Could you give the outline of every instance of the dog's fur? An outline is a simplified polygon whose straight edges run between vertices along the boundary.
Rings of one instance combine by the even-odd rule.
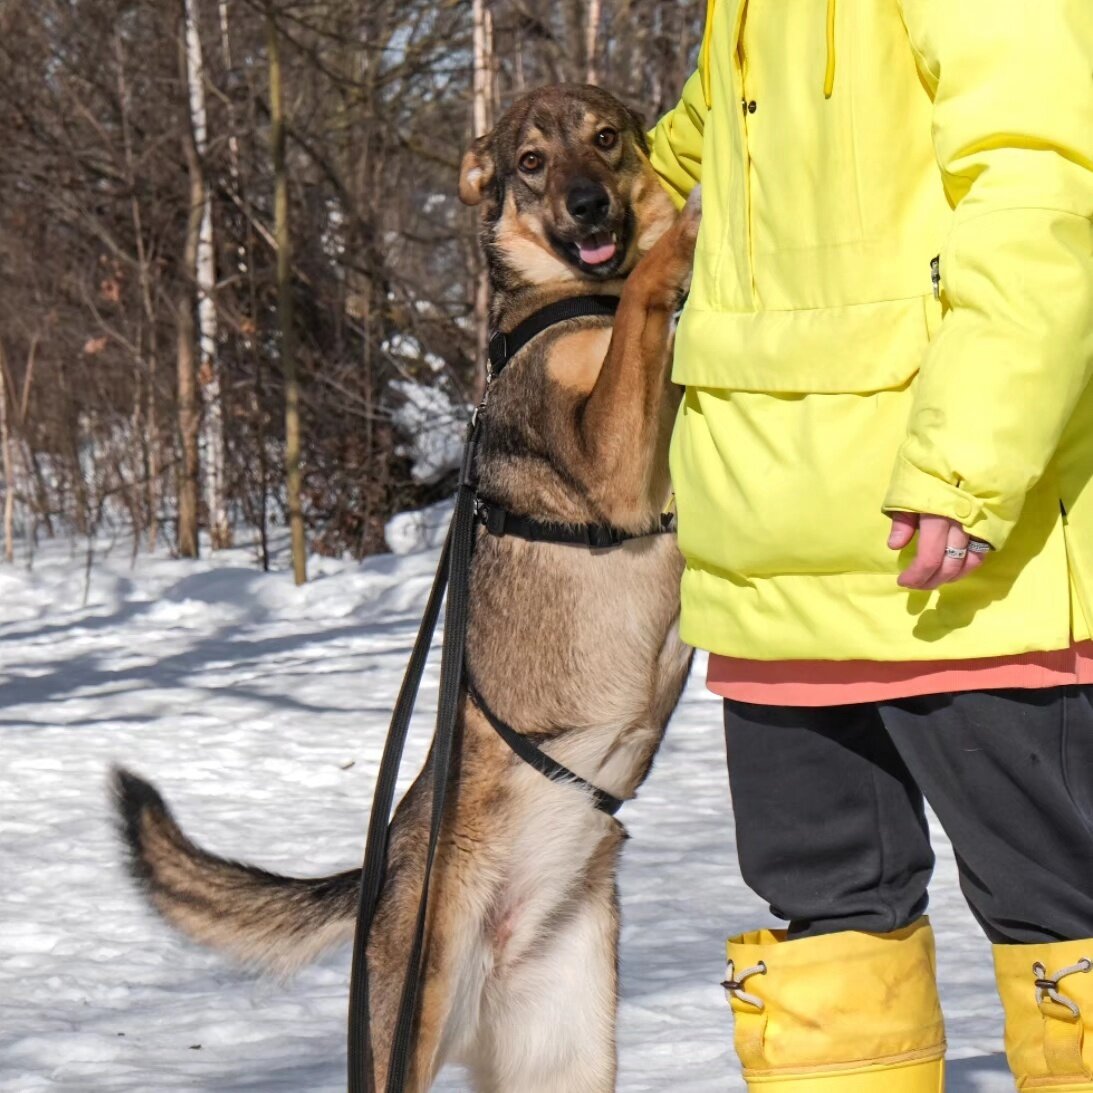
[[[493,290],[492,323],[505,331],[550,300],[591,292],[622,294],[616,318],[571,320],[540,335],[509,367],[490,392],[478,462],[481,492],[507,508],[541,520],[608,523],[635,533],[655,528],[669,493],[666,446],[678,400],[667,380],[672,316],[688,280],[699,216],[695,202],[677,219],[650,168],[641,120],[602,90],[568,86],[529,93],[466,154],[460,197],[479,207]],[[514,756],[469,701],[463,708],[462,750],[432,882],[426,969],[408,1091],[426,1091],[444,1062],[463,1061],[480,1093],[605,1093],[615,1088],[618,912],[615,876],[623,826],[594,808],[584,790],[548,780]],[[481,529],[473,563],[467,668],[494,711],[587,780],[622,798],[630,798],[645,777],[685,681],[691,657],[677,636],[680,555],[671,534],[636,539],[608,552],[489,536]],[[114,781],[134,872],[160,914],[190,937],[267,967],[290,968],[352,935],[360,871],[312,880],[287,879],[210,855],[186,839],[154,788],[121,770]],[[431,796],[428,777],[419,777],[397,809],[392,828],[388,870],[368,951],[377,1089],[382,1088],[423,870]],[[603,187],[610,199],[592,223],[573,220],[566,202],[575,185]],[[592,231],[618,239],[614,258],[588,266],[573,246]]]

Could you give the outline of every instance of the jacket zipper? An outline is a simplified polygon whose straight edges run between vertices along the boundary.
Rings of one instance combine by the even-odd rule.
[[[940,300],[941,290],[940,254],[930,260],[930,272],[933,294],[934,298]]]

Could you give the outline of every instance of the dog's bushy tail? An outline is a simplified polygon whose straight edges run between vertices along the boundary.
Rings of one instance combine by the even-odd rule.
[[[159,792],[151,784],[125,769],[116,768],[111,774],[121,836],[127,845],[130,871],[158,912],[172,925],[193,940],[226,952],[245,963],[286,974],[316,958],[322,951],[351,939],[356,915],[360,869],[322,878],[304,879],[281,876],[208,853],[185,836]]]

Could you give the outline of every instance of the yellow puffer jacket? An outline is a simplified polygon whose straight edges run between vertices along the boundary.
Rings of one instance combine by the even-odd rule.
[[[696,182],[703,182],[703,217],[692,290],[678,330],[674,379],[687,388],[673,441],[672,464],[685,569],[682,631],[687,642],[722,654],[752,658],[918,660],[983,657],[1062,648],[1093,631],[1093,0],[711,0],[700,65],[678,105],[652,132],[652,162],[680,204]],[[895,581],[909,557],[887,550],[888,510],[945,514],[997,548],[976,575],[932,593],[906,592]],[[940,255],[939,298],[930,262]]]

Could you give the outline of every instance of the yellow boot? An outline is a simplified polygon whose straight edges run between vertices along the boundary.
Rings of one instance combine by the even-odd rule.
[[[1043,1090],[1047,1093],[1093,1093],[1093,940],[1035,945],[1003,945],[994,948],[996,978],[1006,1017],[1005,1051],[1019,1090]]]
[[[847,932],[786,942],[783,931],[759,931],[728,942],[729,967],[725,985],[735,1016],[735,1044],[750,1091],[772,1093],[939,1093],[944,1087],[944,1028],[936,988],[933,934],[926,918],[906,929],[886,935]]]

